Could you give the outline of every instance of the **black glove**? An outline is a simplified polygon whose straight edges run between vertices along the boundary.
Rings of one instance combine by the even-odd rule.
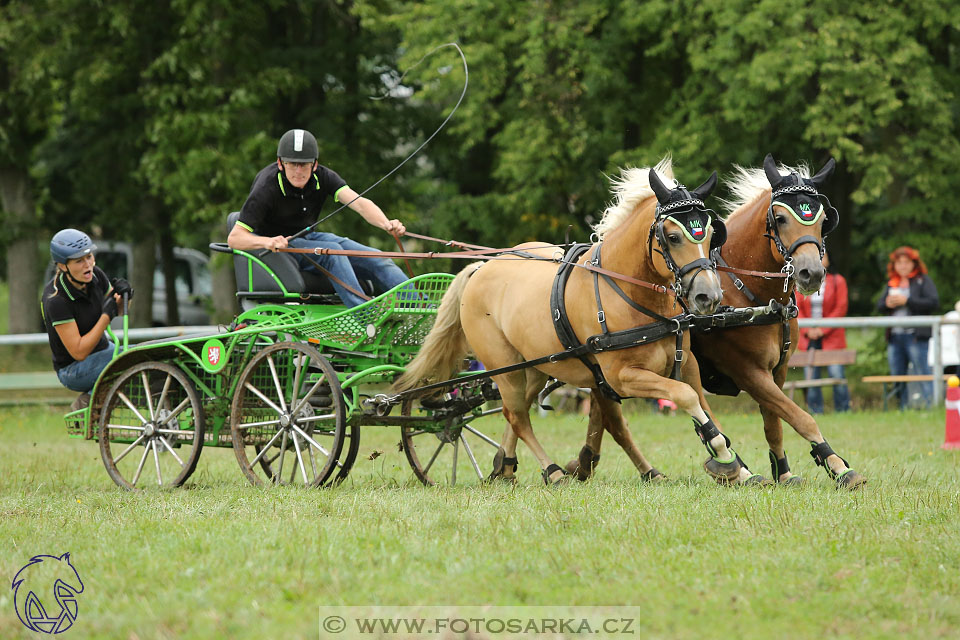
[[[102,312],[107,315],[111,320],[117,316],[118,312],[118,306],[113,294],[112,292],[104,298],[102,305]]]
[[[122,297],[127,293],[128,300],[133,299],[134,291],[129,282],[122,278],[115,278],[110,281],[114,291]]]

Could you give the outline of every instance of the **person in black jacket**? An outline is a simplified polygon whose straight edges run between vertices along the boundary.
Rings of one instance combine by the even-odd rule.
[[[44,289],[41,299],[41,311],[52,352],[53,366],[62,385],[81,394],[70,408],[75,410],[86,407],[89,402],[89,392],[94,386],[99,375],[112,359],[115,347],[104,334],[112,318],[117,315],[121,296],[126,293],[131,299],[133,291],[126,280],[116,278],[110,281],[107,276],[96,264],[94,253],[96,246],[84,232],[74,229],[63,229],[53,236],[50,243],[51,256],[56,266],[56,273]]]
[[[335,203],[343,203],[372,225],[398,237],[405,233],[405,227],[399,219],[389,219],[375,203],[352,190],[336,172],[318,163],[318,144],[311,132],[301,129],[292,129],[284,134],[278,143],[277,160],[260,171],[257,175],[235,225],[229,233],[227,241],[230,248],[242,250],[265,249],[275,251],[289,247],[297,248],[347,250],[374,253],[375,249],[326,231],[312,231],[299,238],[289,238],[316,223],[326,200],[332,196]],[[406,281],[406,275],[389,259],[369,256],[351,257],[340,255],[295,255],[301,269],[330,276],[331,283],[346,307],[355,307],[366,301],[358,278],[371,280],[380,294]],[[329,273],[317,270],[317,264]]]
[[[928,315],[938,312],[939,300],[937,289],[917,251],[910,246],[901,246],[890,254],[887,268],[888,283],[878,303],[878,308],[882,313],[895,316]],[[908,365],[912,365],[915,374],[928,376],[931,372],[928,362],[928,346],[932,329],[926,327],[895,328],[887,329],[888,359],[891,375],[907,375]],[[921,382],[921,388],[924,402],[929,409],[932,397],[932,382]],[[897,391],[901,409],[906,408],[909,401],[906,384],[899,384]]]

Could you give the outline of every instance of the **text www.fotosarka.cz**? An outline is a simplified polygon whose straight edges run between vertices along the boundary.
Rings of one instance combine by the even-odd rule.
[[[640,607],[624,606],[556,606],[321,606],[319,610],[319,638],[381,637],[414,638],[455,637],[466,636],[502,639],[525,637],[558,638],[588,635],[596,637],[629,637],[637,635],[637,622],[644,613]]]

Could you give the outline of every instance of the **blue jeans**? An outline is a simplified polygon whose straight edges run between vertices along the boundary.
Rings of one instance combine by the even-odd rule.
[[[358,291],[363,291],[359,279],[372,280],[379,294],[404,282],[408,279],[401,269],[390,259],[382,258],[352,257],[340,255],[316,255],[294,254],[301,270],[316,273],[320,273],[309,260],[313,260],[348,285]],[[321,248],[366,251],[376,250],[349,239],[325,232],[310,232],[304,236],[291,241],[288,245],[295,248]],[[366,302],[362,298],[352,293],[336,282],[330,281],[345,306],[352,308]]]
[[[833,385],[833,403],[835,412],[845,412],[850,410],[850,396],[847,384]],[[824,410],[822,387],[812,387],[806,390],[806,401],[811,414],[822,414]],[[845,378],[845,365],[827,365],[828,378]],[[823,367],[805,367],[805,379],[820,379]]]
[[[912,333],[891,333],[887,349],[888,361],[891,375],[907,375],[908,367],[912,365],[914,374],[921,375],[929,375],[931,371],[928,364],[928,349],[929,339],[919,339]],[[909,401],[906,383],[898,383],[897,392],[901,409],[907,408]],[[921,382],[920,386],[925,404],[929,409],[932,399],[932,382]]]
[[[108,341],[108,347],[91,354],[81,361],[76,361],[57,371],[58,380],[66,387],[76,392],[88,392],[92,390],[100,374],[113,358],[115,347],[113,343]]]

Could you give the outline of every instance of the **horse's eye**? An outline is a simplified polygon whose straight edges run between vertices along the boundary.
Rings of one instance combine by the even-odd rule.
[[[787,224],[788,220],[787,216],[782,214],[776,216],[776,221],[778,225],[783,226]]]
[[[675,246],[681,244],[681,235],[676,233],[672,233],[667,236],[669,243]]]

